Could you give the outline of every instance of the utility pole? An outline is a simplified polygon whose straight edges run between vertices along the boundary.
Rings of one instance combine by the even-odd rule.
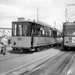
[[[68,22],[69,20],[69,18],[67,12],[67,8],[68,4],[66,7],[65,14],[65,21]]]
[[[67,7],[66,5],[65,16],[65,20],[67,23]]]
[[[56,21],[54,21],[54,26],[56,29]]]
[[[37,9],[37,23],[38,21],[38,7]]]

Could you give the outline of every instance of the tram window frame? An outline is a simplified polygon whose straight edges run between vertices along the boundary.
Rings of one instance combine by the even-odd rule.
[[[30,22],[25,22],[23,23],[23,30],[22,28],[23,34],[23,36],[31,36],[31,23]],[[24,26],[27,26],[26,32],[24,34],[25,28],[24,30]],[[28,24],[24,25],[26,23]]]
[[[57,31],[55,30],[53,30],[53,37],[57,37]]]
[[[57,37],[61,37],[62,36],[60,31],[57,31]]]
[[[38,27],[38,31],[42,32],[41,33],[41,35],[39,36],[46,37],[51,37],[52,36],[52,32],[51,28],[45,27],[47,26],[38,25],[37,29]],[[39,26],[40,26],[40,27],[39,28]]]
[[[47,28],[47,37],[51,36],[49,34],[49,28]]]
[[[53,29],[49,28],[49,35],[51,38],[52,34],[52,30]]]
[[[45,30],[43,25],[41,31],[42,29],[42,35],[44,38],[45,34]]]
[[[17,23],[12,23],[12,36],[17,36],[17,27]],[[16,29],[15,27],[16,25]],[[16,32],[16,35],[15,33]],[[16,31],[15,31],[15,30],[16,30]]]
[[[18,34],[18,36],[22,36],[23,35],[23,26],[22,26],[22,22],[19,23],[17,23],[18,25],[17,25],[17,34]],[[20,25],[21,27],[19,27]],[[20,28],[21,28],[21,29]],[[19,29],[20,29],[20,30]],[[21,32],[20,32],[21,31]],[[21,33],[21,34],[20,33]]]
[[[44,27],[45,31],[45,37],[50,37],[49,32],[50,29],[48,27]]]
[[[41,37],[42,35],[42,31],[40,30],[41,26],[41,25],[38,24],[37,28],[38,30],[37,36]]]
[[[64,32],[64,36],[75,36],[75,25],[69,25],[72,27],[69,27],[65,26],[67,27],[64,26],[63,30],[64,30],[63,34]],[[68,35],[68,33],[69,33],[69,34]]]
[[[38,36],[38,25],[36,23],[32,23],[32,25],[31,30],[33,27],[34,33],[33,34],[34,36]]]

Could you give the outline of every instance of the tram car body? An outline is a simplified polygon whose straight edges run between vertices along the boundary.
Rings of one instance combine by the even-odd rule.
[[[75,22],[67,22],[63,24],[63,48],[65,49],[69,49],[75,47]]]
[[[62,31],[59,30],[55,28],[53,28],[53,36],[54,34],[53,39],[55,39],[55,45],[60,45],[61,47],[63,40],[62,35]]]
[[[54,39],[57,41],[55,43],[57,44],[55,45],[62,46],[63,39],[62,36],[62,31],[61,31],[57,29],[55,29],[56,31],[56,35],[55,33],[56,37]]]
[[[22,50],[20,49],[24,50],[27,49],[31,51],[35,50],[39,50],[37,49],[40,48],[48,46],[52,46],[56,44],[57,44],[57,42],[55,38],[57,37],[57,31],[50,27],[49,25],[37,23],[32,21],[16,21],[12,22],[12,48],[14,49],[18,49]]]

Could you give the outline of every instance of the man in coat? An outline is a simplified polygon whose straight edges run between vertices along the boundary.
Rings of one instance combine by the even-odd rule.
[[[5,35],[1,40],[2,47],[1,52],[4,56],[6,53],[6,49],[8,44],[8,40]]]

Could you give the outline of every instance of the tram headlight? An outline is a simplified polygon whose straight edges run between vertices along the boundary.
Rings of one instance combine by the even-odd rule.
[[[69,41],[70,44],[73,42]]]
[[[69,44],[73,43],[71,42],[73,41],[69,41]]]
[[[13,45],[16,45],[16,43],[15,41]]]
[[[74,39],[73,41],[72,39],[72,43],[75,43]]]

